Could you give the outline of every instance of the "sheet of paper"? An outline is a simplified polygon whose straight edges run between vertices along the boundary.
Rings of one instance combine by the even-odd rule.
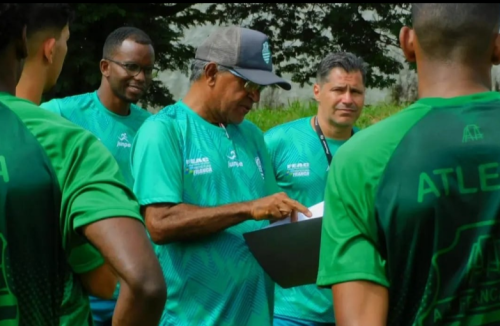
[[[324,201],[307,208],[311,211],[312,215],[310,218],[308,217],[301,213],[298,213],[298,222],[306,220],[313,218],[323,217],[324,209]],[[290,223],[292,218],[288,217],[286,218],[271,224],[265,227],[272,227],[289,223]]]

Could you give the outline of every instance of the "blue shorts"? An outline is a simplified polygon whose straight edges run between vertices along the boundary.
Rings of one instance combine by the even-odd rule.
[[[112,318],[116,304],[116,300],[106,300],[98,298],[91,296],[89,296],[90,301],[90,305],[94,322],[96,326],[104,326],[111,325]]]
[[[335,323],[328,323],[318,322],[307,320],[288,317],[276,315],[274,315],[273,326],[335,326]]]

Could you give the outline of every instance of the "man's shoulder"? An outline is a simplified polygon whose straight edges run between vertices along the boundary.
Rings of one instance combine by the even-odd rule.
[[[93,92],[89,92],[91,93],[86,93],[69,96],[64,97],[60,98],[54,98],[48,101],[41,103],[40,106],[41,108],[49,110],[56,113],[60,113],[63,116],[76,109],[80,109],[89,107],[93,101]]]
[[[304,117],[277,125],[269,129],[264,135],[267,143],[273,142],[274,143],[278,141],[281,143],[286,142],[294,142],[293,135],[293,131],[303,129],[307,124],[310,121],[311,117]]]
[[[187,114],[185,106],[178,102],[168,105],[163,108],[156,113],[151,115],[147,120],[150,121],[162,121],[166,123],[173,122],[179,122],[187,119]]]
[[[0,101],[8,107],[16,114],[30,131],[38,140],[43,147],[48,148],[53,148],[55,143],[66,144],[70,146],[56,146],[62,151],[58,152],[62,155],[69,150],[77,150],[94,142],[100,143],[95,136],[88,131],[84,129],[64,118],[47,110],[43,110],[37,105],[27,100],[12,96],[6,97],[1,95]]]
[[[89,93],[85,93],[68,96],[60,98],[54,98],[41,104],[40,106],[44,106],[50,103],[67,104],[86,104],[91,101],[92,101],[92,97],[94,93],[95,92],[87,92]]]
[[[356,162],[361,158],[365,160],[378,161],[383,156],[390,156],[394,150],[411,128],[421,120],[429,111],[432,107],[416,103],[405,108],[393,115],[387,118],[357,132],[344,144],[338,149],[335,155],[335,159],[345,161],[348,166],[354,157]],[[381,160],[386,162],[386,159]]]
[[[153,115],[153,114],[146,109],[143,108],[136,105],[131,105],[131,110],[136,118],[137,119],[141,121],[145,121],[150,117]]]
[[[243,130],[249,131],[252,132],[256,132],[260,135],[264,134],[263,133],[261,129],[253,122],[249,120],[245,119],[237,126],[237,127]]]

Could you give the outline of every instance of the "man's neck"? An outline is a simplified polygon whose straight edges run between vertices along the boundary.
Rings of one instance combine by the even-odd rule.
[[[418,88],[419,98],[434,97],[449,98],[469,95],[477,93],[486,92],[491,90],[491,66],[485,65],[476,67],[457,64],[447,64],[423,61],[418,63],[417,67],[419,83]]]
[[[205,96],[206,92],[202,89],[198,89],[199,86],[194,83],[182,100],[187,106],[205,120],[210,123],[216,125],[223,123],[216,113],[215,110],[211,110],[207,104],[207,103],[211,102]]]
[[[98,97],[103,106],[110,111],[118,115],[124,116],[128,116],[130,113],[130,103],[126,102],[119,98],[115,96],[111,90],[105,90],[102,83],[97,92]]]
[[[36,105],[40,105],[44,91],[45,83],[45,73],[39,69],[35,69],[33,65],[28,62],[26,62],[19,82],[16,87],[16,96],[30,101],[36,104]]]
[[[341,141],[349,139],[351,136],[352,131],[352,127],[347,127],[349,126],[343,127],[339,126],[332,123],[327,119],[323,118],[318,113],[318,123],[324,136],[327,138]],[[310,122],[313,129],[315,130],[315,117],[313,117]]]
[[[4,92],[12,95],[16,95],[17,73],[17,67],[16,63],[17,59],[15,55],[14,56],[15,51],[11,51],[8,47],[0,54],[0,65],[3,69],[0,69],[0,92]],[[7,47],[12,46],[11,44]]]

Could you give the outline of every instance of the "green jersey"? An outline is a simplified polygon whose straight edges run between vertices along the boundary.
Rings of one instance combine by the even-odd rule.
[[[390,299],[387,325],[496,325],[500,323],[500,307],[498,303],[499,283],[500,203],[500,148],[499,144],[500,94],[495,91],[453,98],[423,98],[408,108],[362,131],[339,149],[332,161],[326,189],[319,269],[317,283],[321,286],[330,286],[337,283],[362,280],[374,282],[388,288]]]
[[[94,134],[108,149],[116,160],[119,166],[128,186],[132,189],[133,181],[130,169],[130,153],[131,145],[137,131],[142,124],[151,114],[147,111],[135,105],[130,105],[130,114],[126,116],[116,114],[106,108],[101,102],[96,91],[92,92],[58,99],[53,99],[40,105],[43,108],[53,112],[69,120]]]
[[[69,120],[94,134],[106,147],[111,153],[116,160],[125,179],[127,185],[131,190],[133,186],[133,180],[130,168],[130,151],[133,140],[137,131],[142,124],[151,114],[147,111],[133,104],[130,107],[130,114],[126,116],[116,114],[106,108],[101,102],[96,91],[58,99],[53,99],[40,105],[41,107],[57,114]],[[113,299],[117,299],[120,287],[118,282]],[[92,299],[97,302],[106,300],[96,298]],[[68,321],[68,326],[74,326],[73,322]],[[112,314],[112,311],[106,311],[107,314]]]
[[[88,269],[91,264],[102,264],[102,257],[80,232],[80,228],[103,219],[118,216],[135,218],[142,222],[138,205],[133,194],[125,185],[117,164],[106,148],[90,133],[55,115],[42,109],[30,102],[4,93],[0,93],[0,240],[1,250],[0,315],[1,325],[59,325],[61,316],[72,313],[79,316],[78,325],[92,325],[88,299],[76,275]],[[64,304],[70,295],[79,295],[79,304],[69,305]]]
[[[221,127],[211,124],[202,118],[180,101],[167,107],[147,120],[138,131],[132,147],[132,169],[135,181],[134,191],[141,205],[161,203],[182,203],[205,207],[211,207],[253,200],[278,192],[269,157],[261,131],[249,121],[244,121],[240,124]],[[161,325],[187,326],[192,325],[219,326],[272,326],[274,294],[274,284],[263,270],[250,252],[243,237],[244,233],[254,231],[266,226],[270,222],[249,220],[209,236],[192,241],[159,245],[155,248],[168,285],[168,298],[162,320]]]
[[[291,198],[308,207],[312,206],[323,201],[324,191],[328,170],[328,160],[321,142],[311,123],[312,117],[307,117],[274,127],[265,134],[265,140],[272,159],[274,171],[278,185]],[[332,292],[328,289],[320,289],[315,285],[307,285],[284,289],[276,284],[275,295],[275,315],[279,315],[289,317],[327,323],[334,323],[332,299]],[[330,152],[333,156],[338,148],[346,142],[326,138]]]

